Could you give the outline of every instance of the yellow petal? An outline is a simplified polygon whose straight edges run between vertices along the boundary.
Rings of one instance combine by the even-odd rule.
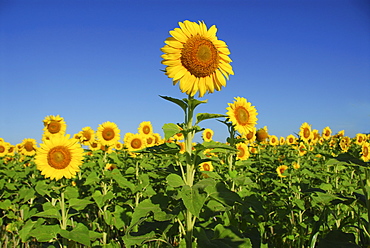
[[[218,54],[222,60],[223,60],[228,63],[232,62],[232,61],[229,56],[222,53],[218,53]]]
[[[231,75],[234,75],[234,73],[230,64],[228,63],[226,63],[222,61],[220,61],[219,65],[219,69],[220,68],[224,71]]]
[[[229,49],[226,47],[217,47],[217,50],[222,53],[226,55],[229,55],[230,53]]]
[[[181,66],[178,66],[179,69],[178,70],[176,74],[174,75],[173,80],[176,81],[180,80],[182,77],[183,79],[183,77],[187,71],[187,69]]]
[[[182,43],[174,38],[175,37],[168,37],[165,41],[166,44],[172,47],[182,49],[183,47],[183,43]]]
[[[226,86],[226,81],[223,75],[220,70],[216,70],[216,77],[218,81],[222,86]]]
[[[214,25],[210,27],[207,32],[207,37],[211,39],[211,38],[216,37],[217,29],[215,25]]]
[[[203,97],[204,95],[207,91],[206,82],[204,77],[200,77],[199,80],[199,97]]]
[[[214,74],[212,74],[209,76],[205,77],[205,83],[207,88],[207,92],[208,91],[211,93],[215,92],[214,91],[214,85],[212,76]]]
[[[174,48],[168,45],[166,45],[160,49],[162,52],[167,53],[180,53],[180,50],[176,48]]]
[[[184,34],[189,38],[192,36],[190,31],[189,31],[184,23],[180,22],[178,23]]]
[[[186,42],[188,38],[186,36],[182,31],[180,28],[175,28],[175,29],[170,31],[169,33],[177,40],[184,43]]]

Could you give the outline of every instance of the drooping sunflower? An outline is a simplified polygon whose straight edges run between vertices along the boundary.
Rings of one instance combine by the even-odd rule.
[[[27,156],[31,156],[35,155],[37,147],[37,143],[35,139],[30,139],[28,138],[23,140],[20,146],[19,152],[23,155]]]
[[[234,97],[235,101],[232,103],[228,103],[229,107],[225,109],[229,111],[226,114],[228,119],[234,126],[235,130],[239,132],[242,135],[248,134],[249,132],[253,131],[258,119],[257,116],[258,114],[255,107],[251,105],[252,104],[245,99],[246,98],[240,97]]]
[[[283,145],[287,142],[286,141],[284,137],[280,137],[279,140],[279,145]]]
[[[361,133],[357,133],[355,138],[355,142],[356,144],[361,146],[362,144],[366,142],[367,138],[366,134]]]
[[[246,139],[248,143],[252,144],[256,139],[256,133],[257,131],[255,126],[253,129],[253,131],[248,131],[250,132],[245,135],[242,137]]]
[[[37,166],[37,169],[41,171],[41,174],[48,178],[58,180],[63,177],[68,178],[73,178],[80,169],[80,167],[83,162],[84,151],[80,144],[74,138],[70,139],[69,135],[60,135],[53,135],[50,140],[45,140],[36,151],[35,162]]]
[[[202,137],[203,141],[208,142],[212,141],[213,135],[214,135],[214,131],[208,128],[204,130],[202,134]]]
[[[236,158],[238,160],[247,160],[249,158],[250,154],[249,149],[247,145],[248,144],[246,144],[242,142],[236,144],[236,149],[238,150]]]
[[[77,135],[77,138],[79,138],[79,141],[84,145],[89,145],[89,143],[95,140],[95,131],[90,127],[86,127],[82,128],[82,132],[81,130]]]
[[[297,147],[299,154],[299,156],[302,156],[306,154],[307,152],[307,148],[305,144],[306,143],[300,142],[298,147]]]
[[[369,150],[370,148],[370,144],[368,142],[364,142],[366,143],[363,143],[361,150],[361,159],[365,162],[366,162],[370,161],[370,154]]]
[[[130,133],[126,133],[124,139],[124,144],[130,153],[131,152],[137,151],[145,148],[147,144],[146,136],[141,134],[135,133],[137,134]]]
[[[278,168],[276,170],[279,177],[286,177],[286,175],[283,175],[284,173],[288,168],[288,166],[284,165],[280,165],[282,166],[278,166]]]
[[[299,135],[302,140],[307,143],[309,142],[309,140],[313,138],[313,134],[311,130],[311,126],[306,122],[301,125]]]
[[[59,116],[59,115],[56,116],[52,115],[48,115],[50,116],[46,116],[43,121],[44,127],[44,133],[45,139],[49,139],[46,137],[50,137],[52,135],[60,134],[64,135],[66,131],[66,127],[67,127],[66,123],[64,120],[64,118]]]
[[[166,65],[165,74],[172,79],[174,85],[178,83],[181,91],[193,97],[198,91],[201,98],[207,92],[213,93],[215,90],[220,91],[222,86],[226,86],[226,78],[229,79],[229,75],[235,75],[229,62],[233,62],[229,57],[230,52],[226,43],[218,39],[216,35],[217,29],[215,25],[211,26],[208,30],[204,22],[195,23],[187,20],[178,23],[180,27],[169,32],[171,36],[165,40],[166,45],[160,49],[165,53],[161,56],[163,59],[162,64]]]
[[[120,131],[118,127],[115,123],[108,121],[99,125],[96,135],[97,139],[102,145],[109,146],[115,145],[115,143],[119,141],[120,137]]]
[[[259,142],[264,142],[268,137],[269,136],[267,126],[264,126],[264,128],[261,128],[256,131],[256,140]]]
[[[153,134],[153,129],[152,125],[150,121],[145,121],[141,122],[138,128],[138,133],[141,134],[149,136]]]

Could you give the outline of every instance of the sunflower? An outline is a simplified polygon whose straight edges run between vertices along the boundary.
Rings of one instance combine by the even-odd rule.
[[[143,121],[145,122],[141,122],[138,128],[138,133],[140,134],[149,136],[153,134],[153,129],[152,125],[150,121]]]
[[[208,161],[210,162],[204,162],[199,164],[199,170],[202,171],[213,171],[214,169],[213,164],[212,166],[212,162]]]
[[[248,143],[253,143],[256,139],[256,133],[257,131],[255,126],[252,131],[250,131],[245,135],[242,137],[246,139]]]
[[[322,137],[326,140],[327,140],[331,137],[332,129],[331,131],[330,126],[329,128],[328,126],[324,128],[322,132]]]
[[[268,130],[266,125],[264,128],[261,128],[256,131],[256,140],[259,142],[263,142],[267,139],[269,135],[268,134]]]
[[[311,126],[306,122],[301,125],[299,135],[302,140],[307,143],[309,142],[309,140],[313,138],[313,134],[311,130]]]
[[[341,138],[339,144],[342,151],[343,152],[347,152],[349,150],[351,143],[351,139],[349,137],[345,136]]]
[[[129,152],[132,152],[137,151],[143,149],[147,146],[147,142],[146,137],[145,135],[139,134],[126,133],[124,140],[125,147],[127,148]]]
[[[302,142],[301,141],[298,147],[299,156],[302,156],[306,154],[307,153],[307,149],[306,145]]]
[[[296,143],[296,137],[293,135],[291,134],[286,137],[286,142],[288,145],[292,145]]]
[[[280,137],[279,140],[279,145],[283,145],[287,142],[286,141],[284,137]]]
[[[279,177],[285,177],[287,176],[283,175],[284,173],[288,168],[288,166],[284,165],[280,165],[282,166],[278,166],[278,168],[276,170]]]
[[[48,139],[51,135],[60,134],[64,135],[65,134],[67,125],[66,124],[63,117],[60,117],[58,114],[57,116],[49,115],[50,116],[46,116],[43,121],[44,127],[44,133],[45,139]]]
[[[80,142],[84,145],[89,145],[90,142],[95,140],[95,134],[94,130],[90,127],[85,127],[77,134],[77,138],[78,137]]]
[[[100,124],[96,133],[97,139],[102,145],[109,146],[114,145],[119,141],[120,137],[120,131],[118,127],[115,123],[107,121],[102,124]]]
[[[361,146],[362,144],[366,142],[367,138],[366,134],[358,133],[357,133],[355,138],[355,142],[356,144]]]
[[[253,131],[257,121],[258,120],[256,116],[258,115],[258,114],[254,106],[252,106],[250,102],[247,102],[246,98],[240,97],[236,97],[233,99],[235,99],[234,103],[228,103],[229,107],[225,109],[229,111],[226,114],[229,121],[231,121],[234,126],[236,131],[237,131],[242,135],[248,134],[249,132]]]
[[[208,128],[204,130],[202,134],[202,137],[203,141],[208,142],[212,141],[213,136],[214,134],[213,130],[210,129]]]
[[[165,53],[161,56],[163,59],[162,64],[166,65],[165,74],[172,79],[175,86],[179,81],[180,90],[193,97],[198,91],[201,98],[207,92],[213,93],[215,89],[219,91],[222,86],[226,86],[226,78],[229,79],[229,75],[235,75],[229,62],[233,62],[229,57],[230,52],[225,42],[217,39],[216,35],[217,29],[215,25],[211,26],[208,30],[204,22],[195,23],[187,20],[178,23],[180,27],[169,32],[171,36],[165,40],[166,45],[160,49]]]
[[[293,168],[297,170],[298,169],[300,168],[300,164],[299,163],[294,161],[292,164]]]
[[[37,143],[35,139],[24,139],[21,144],[20,147],[19,151],[22,155],[31,156],[35,155],[37,147]]]
[[[246,160],[248,159],[250,155],[248,147],[245,143],[237,143],[236,145],[236,149],[238,150],[236,158],[238,160]]]
[[[279,140],[277,136],[273,135],[270,135],[269,138],[269,144],[272,146],[277,146],[279,144]]]
[[[362,145],[361,152],[361,158],[364,162],[368,162],[370,159],[370,151],[369,153],[370,144],[367,142],[366,142]]]
[[[45,140],[36,151],[35,162],[37,166],[37,169],[41,171],[41,174],[48,178],[58,180],[63,177],[68,178],[73,178],[80,169],[80,167],[83,162],[84,151],[79,143],[74,139],[70,139],[69,135],[64,136],[60,134],[59,135],[55,135],[49,140]]]
[[[3,157],[8,154],[9,144],[3,140],[1,141],[0,142],[0,157]]]

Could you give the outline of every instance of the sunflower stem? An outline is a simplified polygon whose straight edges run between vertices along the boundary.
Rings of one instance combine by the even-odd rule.
[[[188,105],[187,110],[185,114],[185,122],[186,134],[184,138],[185,140],[185,144],[186,166],[186,179],[185,183],[192,188],[194,181],[194,164],[192,160],[192,142],[194,135],[193,125],[194,105],[190,103],[193,99],[193,97],[189,96],[188,100]],[[195,223],[195,219],[193,222],[193,214],[187,208],[185,217],[186,227],[186,237],[185,235],[186,243],[186,248],[192,248],[193,228]]]

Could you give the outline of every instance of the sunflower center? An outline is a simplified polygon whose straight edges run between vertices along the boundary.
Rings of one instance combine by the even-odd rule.
[[[139,149],[141,147],[142,143],[142,141],[140,139],[136,138],[132,140],[131,143],[131,147],[133,147],[135,149]]]
[[[203,170],[206,171],[210,171],[210,165],[208,163],[204,163],[206,164],[203,164]]]
[[[85,141],[90,141],[91,137],[91,133],[87,131],[85,131],[84,130],[83,135]]]
[[[240,125],[246,125],[248,122],[249,118],[249,114],[247,110],[243,107],[237,107],[235,110],[235,116],[237,120]]]
[[[364,157],[367,157],[369,153],[368,148],[367,146],[364,146],[363,151],[362,153]]]
[[[5,151],[5,147],[0,145],[0,153],[4,153]]]
[[[150,127],[146,126],[144,126],[143,129],[143,133],[147,135],[148,134],[149,134],[151,130]]]
[[[60,132],[61,128],[61,124],[57,121],[53,120],[51,121],[49,122],[51,123],[49,123],[47,128],[50,133],[54,134]]]
[[[310,137],[310,130],[308,128],[304,128],[303,135],[305,139],[306,137],[306,139]]]
[[[33,143],[31,142],[26,142],[24,146],[24,147],[26,150],[26,151],[30,152],[34,150]]]
[[[47,156],[48,164],[52,167],[56,169],[63,169],[67,167],[70,163],[72,158],[71,154],[68,148],[64,146],[58,146],[54,147],[49,151]]]
[[[212,133],[211,132],[207,132],[206,134],[206,138],[209,139],[213,138],[212,137]]]
[[[245,154],[245,150],[242,148],[238,148],[238,155],[239,157],[243,157]]]
[[[190,73],[196,77],[203,77],[210,76],[218,68],[219,60],[218,50],[211,41],[199,35],[197,35],[188,39],[184,46],[182,50],[181,59],[182,64]]]
[[[111,140],[115,137],[115,133],[113,129],[111,128],[104,128],[103,132],[102,130],[102,135],[103,139],[107,141]]]

